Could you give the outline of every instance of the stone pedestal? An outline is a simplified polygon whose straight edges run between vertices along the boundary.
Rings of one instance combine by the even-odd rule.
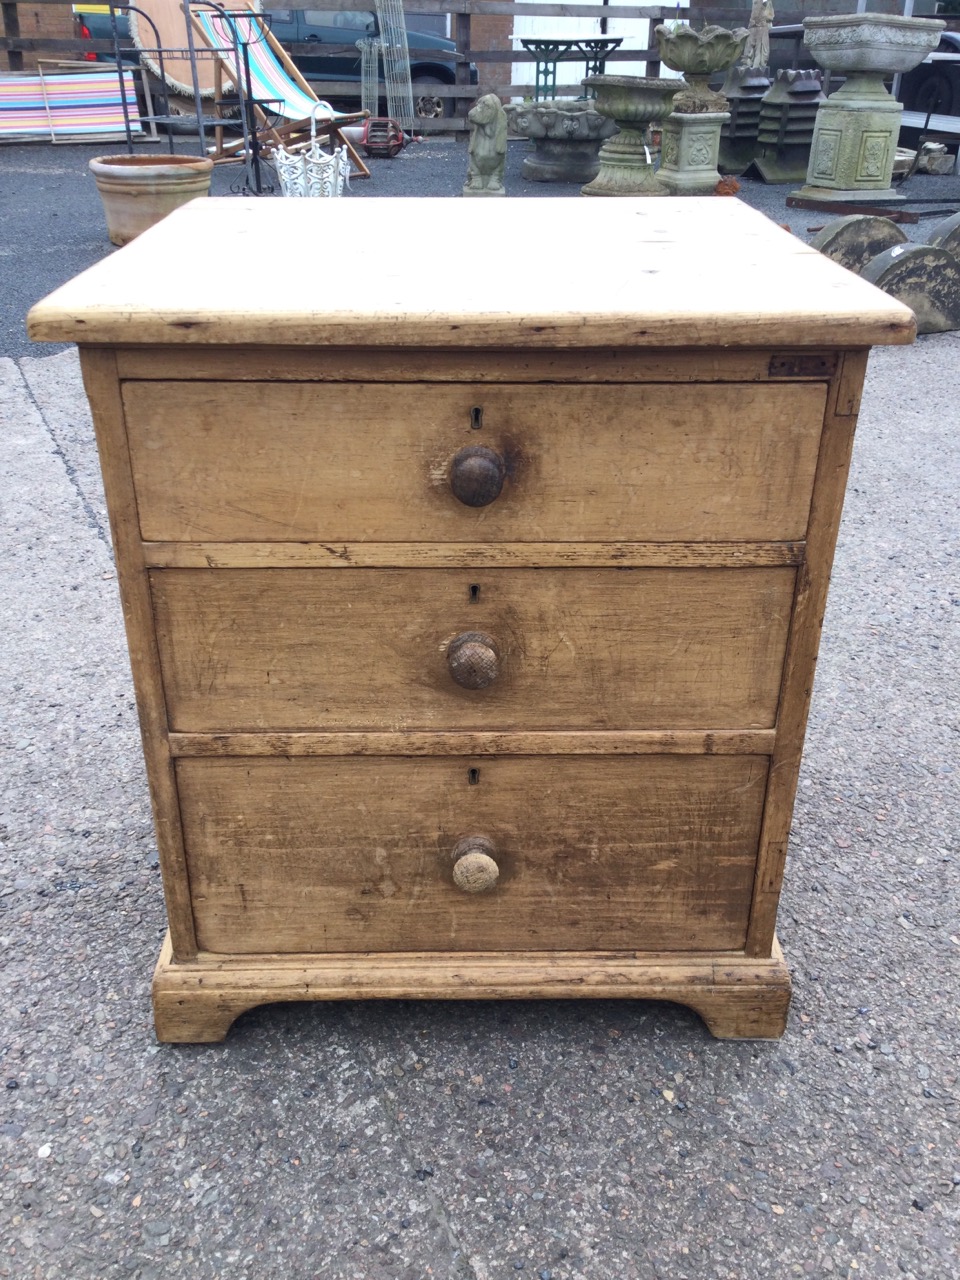
[[[529,181],[574,183],[583,184],[592,181],[598,175],[600,166],[599,153],[602,139],[565,139],[545,137],[533,140],[534,153],[523,160],[522,177]]]
[[[603,142],[599,155],[600,170],[596,178],[581,190],[583,196],[663,196],[668,194],[667,188],[657,177],[649,147],[644,136],[645,126],[665,120],[669,116],[674,95],[683,88],[682,82],[675,80],[620,76],[597,76],[584,79],[585,87],[596,91],[596,109],[603,115],[615,121],[620,131]]]
[[[599,156],[599,170],[595,179],[581,189],[583,196],[663,196],[668,194],[667,189],[658,180],[649,148],[644,139],[643,129],[623,128],[601,146]]]
[[[597,176],[600,167],[599,152],[602,140],[617,132],[614,121],[598,113],[592,101],[557,100],[508,106],[506,110],[511,129],[516,133],[527,136],[533,144],[533,154],[525,158],[522,169],[522,178],[532,181],[550,182],[589,183]]]
[[[685,25],[656,26],[655,33],[662,61],[670,68],[684,73],[684,88],[674,101],[674,112],[664,124],[659,180],[674,195],[696,195],[713,194],[720,179],[718,167],[721,127],[730,123],[729,103],[725,96],[709,89],[711,76],[729,70],[743,52],[749,31],[741,27],[734,31],[710,24],[698,32]]]
[[[804,196],[841,202],[869,202],[904,199],[891,185],[893,166],[903,107],[886,90],[881,80],[867,76],[850,76],[842,88],[821,104],[817,115],[805,185],[799,193]]]
[[[844,85],[819,107],[805,186],[797,193],[806,198],[847,203],[901,200],[891,183],[902,108],[884,87],[884,76],[913,69],[937,45],[944,23],[927,19],[866,13],[804,19],[805,42],[821,68],[847,76]]]
[[[663,123],[661,161],[658,178],[671,195],[702,195],[713,194],[720,179],[718,164],[721,127],[731,119],[729,113],[721,112],[686,114],[675,112]]]

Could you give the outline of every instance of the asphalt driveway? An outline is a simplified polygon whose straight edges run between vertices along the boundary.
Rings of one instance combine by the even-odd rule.
[[[358,1003],[274,1006],[244,1014],[222,1046],[158,1046],[152,1037],[148,980],[166,926],[102,492],[75,352],[28,345],[20,318],[30,302],[107,251],[84,148],[6,148],[0,388],[4,466],[0,607],[0,840],[0,1276],[16,1280],[426,1280],[722,1280],[762,1277],[957,1277],[960,1224],[960,898],[958,666],[960,598],[960,334],[922,338],[914,347],[881,349],[872,355],[822,648],[778,929],[796,986],[788,1030],[781,1043],[716,1042],[688,1009],[644,1002]],[[466,170],[462,144],[433,142],[355,195],[456,193]],[[783,187],[755,193],[784,222]],[[549,199],[551,187],[522,190],[512,149],[513,193]],[[801,213],[798,230],[826,219]]]

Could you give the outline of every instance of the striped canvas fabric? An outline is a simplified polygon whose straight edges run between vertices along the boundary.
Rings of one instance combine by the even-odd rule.
[[[241,44],[248,44],[252,98],[266,102],[265,109],[276,113],[288,120],[297,121],[309,118],[318,101],[315,97],[304,92],[287,74],[264,37],[262,29],[255,19],[234,13],[226,18],[210,10],[194,10],[193,19],[210,47],[220,53],[226,74],[233,83],[245,88],[245,74]],[[327,119],[335,119],[338,113],[326,103],[322,104],[328,111]]]
[[[86,72],[46,75],[18,75],[0,76],[0,137],[20,136],[29,137],[46,136],[59,140],[63,138],[123,134],[124,118],[119,79],[116,71],[105,72]],[[142,133],[133,74],[125,71],[123,78],[132,134]]]

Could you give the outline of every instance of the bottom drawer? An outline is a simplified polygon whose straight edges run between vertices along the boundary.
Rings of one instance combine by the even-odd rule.
[[[592,757],[427,758],[180,759],[176,766],[194,915],[200,949],[225,953],[306,953],[386,951],[637,950],[740,950],[745,943],[768,766],[767,757],[650,756]],[[464,838],[481,835],[500,873],[492,887],[469,893],[454,882],[455,848]],[[473,859],[482,879],[494,875],[490,863]]]

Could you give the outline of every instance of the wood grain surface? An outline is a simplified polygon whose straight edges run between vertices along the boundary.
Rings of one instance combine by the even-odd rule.
[[[355,955],[201,955],[195,964],[174,963],[168,938],[162,949],[153,980],[153,1003],[158,1040],[175,1043],[214,1042],[223,1040],[236,1016],[260,1004],[314,1000],[398,999],[546,999],[559,998],[650,999],[680,1003],[697,1011],[715,1036],[723,1038],[777,1039],[785,1030],[791,987],[790,975],[776,941],[769,958],[748,958],[736,953],[540,952],[366,953],[360,965]]]
[[[650,730],[502,732],[479,731],[323,732],[169,733],[169,749],[172,756],[233,756],[238,757],[336,755],[417,756],[454,755],[640,755],[673,754],[710,755],[727,754],[772,755],[776,736],[773,729],[745,730]]]
[[[856,419],[867,363],[867,352],[846,353],[833,386],[824,427],[808,536],[808,555],[799,572],[778,723],[777,739],[766,806],[748,946],[751,955],[767,955],[773,941],[807,721],[834,554],[854,440]]]
[[[529,200],[381,199],[329,201],[324,207],[320,248],[314,201],[243,199],[193,201],[32,308],[27,328],[32,339],[102,343],[492,347],[860,345],[912,341],[915,331],[914,313],[739,201],[689,197],[652,200],[551,199],[547,218],[542,203]],[[351,245],[380,246],[387,226],[395,245],[420,244],[428,227],[431,261],[445,267],[425,270],[422,253],[373,251],[362,268]],[[279,270],[267,245],[301,246],[294,270]],[[589,255],[592,269],[569,269],[577,253]]]
[[[805,543],[793,542],[687,542],[496,543],[262,542],[147,542],[142,544],[143,563],[154,568],[279,568],[302,567],[333,569],[364,568],[501,568],[636,567],[742,568],[799,565],[804,560]]]
[[[827,384],[634,385],[545,387],[379,384],[127,382],[123,390],[142,537],[148,541],[426,542],[779,541],[802,539],[806,529]],[[453,497],[449,467],[461,447],[486,445],[506,462],[503,493],[487,507],[471,508]]]
[[[294,952],[477,949],[742,949],[745,938],[768,765],[766,757],[640,757],[636,758],[390,759],[178,760],[176,766],[198,943],[205,951]],[[493,842],[501,875],[494,891],[466,896],[452,884],[451,852],[460,838],[481,834]]]
[[[332,573],[312,570],[156,570],[150,571],[170,728],[182,732],[300,730],[517,729],[700,729],[771,728],[775,722],[796,571],[792,568],[727,570],[361,570]],[[447,647],[463,631],[483,631],[498,641],[501,674],[488,688],[474,690],[458,687],[447,668]]]
[[[592,383],[653,382],[657,383],[825,380],[835,374],[838,352],[828,349],[773,350],[767,348],[741,349],[725,347],[692,349],[618,347],[552,350],[547,344],[535,349],[405,348],[304,347],[231,345],[227,347],[184,345],[154,347],[125,346],[116,349],[118,371],[122,380],[279,382],[296,381],[530,383]]]
[[[197,954],[173,766],[166,744],[167,717],[148,576],[144,568],[129,458],[125,448],[124,421],[115,357],[111,351],[83,351],[81,365],[85,390],[91,406],[109,519],[149,787],[171,938],[177,960],[187,960]]]

